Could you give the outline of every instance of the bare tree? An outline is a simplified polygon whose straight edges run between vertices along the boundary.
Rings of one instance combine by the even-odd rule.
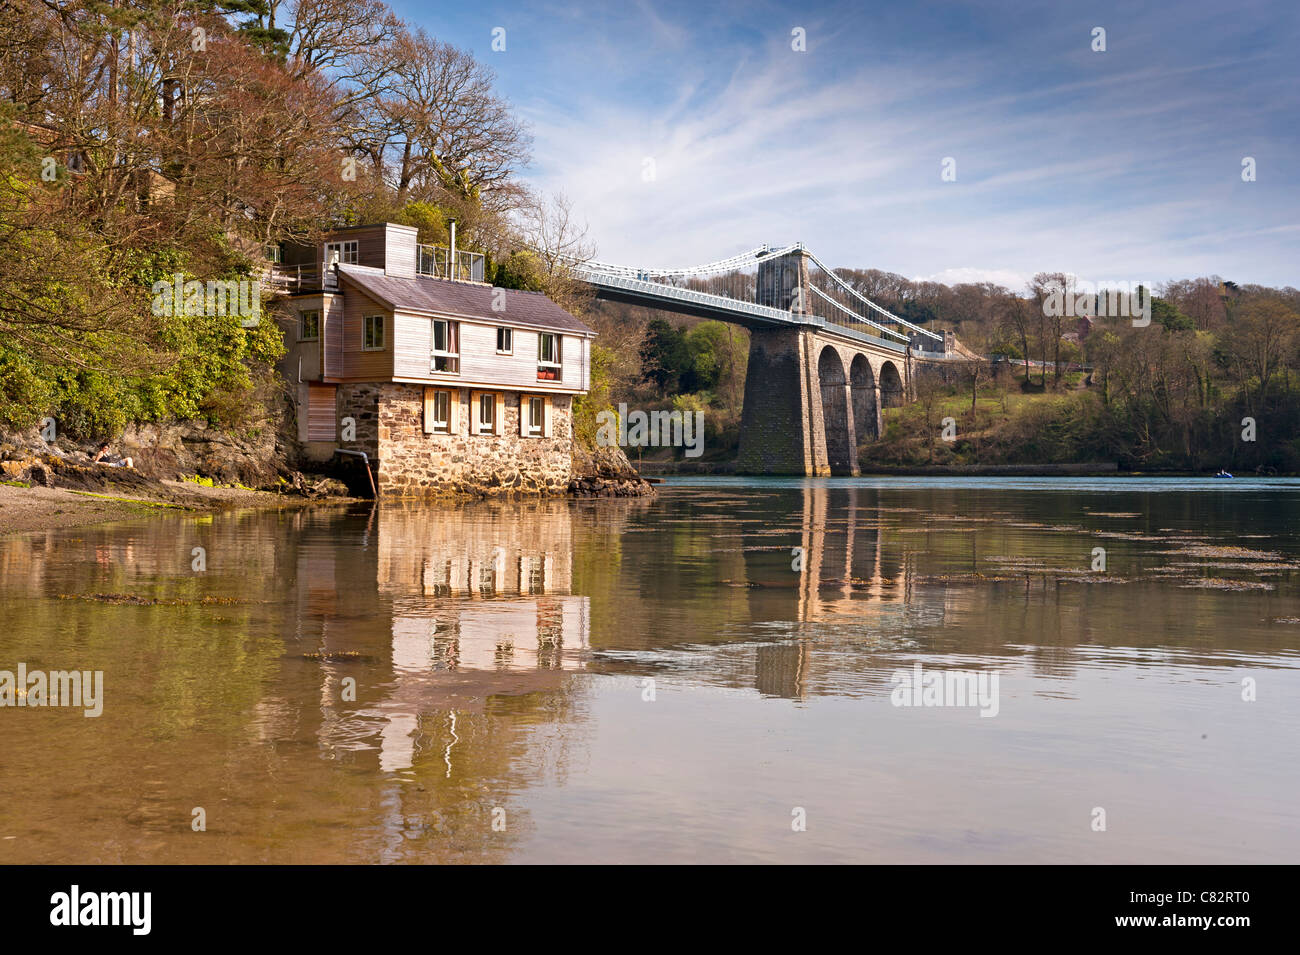
[[[371,60],[387,77],[367,107],[372,113],[369,124],[379,139],[369,147],[400,203],[408,198],[430,200],[445,194],[468,199],[488,199],[496,192],[519,198],[512,178],[529,157],[531,139],[525,127],[511,114],[508,104],[493,91],[494,73],[467,53],[418,31],[401,31],[390,44],[376,51]]]
[[[592,297],[590,286],[573,278],[570,269],[573,263],[589,260],[595,256],[595,246],[589,239],[587,223],[579,221],[571,200],[562,192],[548,196],[532,196],[520,215],[518,225],[521,241],[539,256],[545,277],[546,294],[569,310],[578,313],[586,309]]]
[[[1033,307],[1030,301],[1015,295],[1010,295],[1004,300],[1001,312],[1002,323],[1009,333],[1020,345],[1024,362],[1026,386],[1030,381],[1030,354],[1029,339],[1033,324]]]

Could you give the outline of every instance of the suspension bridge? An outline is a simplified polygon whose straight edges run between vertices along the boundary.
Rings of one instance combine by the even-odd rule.
[[[592,285],[597,298],[740,325],[750,330],[750,348],[737,471],[750,474],[857,475],[858,448],[879,436],[882,427],[881,408],[901,403],[912,394],[918,362],[965,361],[973,357],[948,333],[938,333],[907,321],[871,301],[799,243],[783,247],[764,246],[704,265],[664,269],[635,268],[590,260],[571,264],[572,276]]]

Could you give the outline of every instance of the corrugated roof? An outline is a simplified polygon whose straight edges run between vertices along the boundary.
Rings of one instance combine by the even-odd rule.
[[[594,335],[594,331],[541,293],[504,289],[504,308],[495,310],[491,307],[498,290],[491,286],[424,277],[411,279],[388,276],[380,272],[342,264],[338,269],[343,278],[373,298],[394,309],[436,314],[481,321],[490,324],[516,324],[540,327],[573,334]]]

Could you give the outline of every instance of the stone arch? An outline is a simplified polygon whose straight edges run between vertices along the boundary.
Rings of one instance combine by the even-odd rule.
[[[879,380],[882,407],[895,407],[904,403],[904,387],[902,377],[896,365],[891,361],[886,360],[880,367]]]
[[[844,475],[853,473],[853,441],[850,433],[847,384],[843,363],[835,346],[827,345],[821,349],[818,361],[818,376],[821,394],[823,423],[826,440],[827,461],[832,475]]]
[[[866,355],[858,352],[850,363],[850,384],[856,445],[859,449],[867,442],[879,438],[878,429],[877,401],[875,377]]]

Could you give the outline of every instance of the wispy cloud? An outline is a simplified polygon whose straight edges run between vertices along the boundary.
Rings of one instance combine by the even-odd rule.
[[[682,264],[713,259],[764,242],[806,241],[827,262],[926,276],[1000,276],[1009,282],[1043,270],[1161,279],[1212,271],[1241,280],[1295,285],[1300,238],[1294,226],[1300,203],[1300,68],[1293,54],[1300,32],[1295,4],[1244,1],[1228,13],[1210,0],[1186,0],[1131,12],[1127,5],[1102,3],[1082,12],[1057,4],[918,4],[868,11],[850,4],[791,9],[767,3],[716,6],[644,1],[631,6],[552,5],[512,35],[512,54],[492,60],[507,91],[534,126],[537,159],[528,174],[537,188],[568,192],[588,220],[603,259],[631,264]],[[792,51],[789,32],[798,25],[807,32],[807,53]],[[1243,156],[1257,158],[1258,181],[1240,181]],[[1107,52],[1091,51],[1091,29],[1107,28]],[[943,157],[956,159],[957,181],[939,179]]]

